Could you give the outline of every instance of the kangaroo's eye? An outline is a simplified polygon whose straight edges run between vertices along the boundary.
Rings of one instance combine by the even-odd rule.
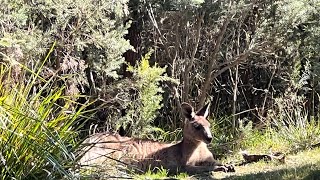
[[[201,128],[202,127],[198,124],[195,124],[194,127],[196,130],[200,130]]]

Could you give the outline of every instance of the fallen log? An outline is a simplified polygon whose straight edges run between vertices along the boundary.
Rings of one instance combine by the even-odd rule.
[[[275,160],[281,162],[281,163],[285,163],[285,156],[284,154],[280,152],[268,154],[250,154],[246,151],[242,151],[239,153],[243,155],[242,156],[244,160],[243,162],[237,164],[236,166],[240,166],[245,165],[251,163],[257,162],[261,160],[263,160],[267,162]]]

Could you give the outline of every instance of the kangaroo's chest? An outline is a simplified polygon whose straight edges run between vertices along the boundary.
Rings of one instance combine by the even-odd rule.
[[[213,157],[211,152],[208,150],[207,146],[200,146],[190,151],[186,152],[185,157],[185,164],[190,165],[196,165],[203,164],[203,162],[211,161]]]

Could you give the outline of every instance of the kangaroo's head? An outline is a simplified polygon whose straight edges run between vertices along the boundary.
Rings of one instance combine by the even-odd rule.
[[[184,139],[186,139],[190,140],[194,142],[204,142],[208,144],[210,143],[212,139],[212,135],[210,129],[210,124],[206,119],[209,113],[209,104],[206,105],[196,112],[194,112],[194,108],[190,105],[186,103],[182,103],[181,107],[182,109],[183,114],[186,118],[183,132]]]

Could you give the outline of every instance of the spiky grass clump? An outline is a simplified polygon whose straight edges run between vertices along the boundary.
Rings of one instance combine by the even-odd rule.
[[[52,86],[53,82],[53,78],[45,80],[39,75],[44,64],[39,63],[36,70],[31,70],[16,62],[15,64],[12,63],[0,64],[1,69],[0,74],[0,169],[1,179],[54,179],[63,177],[69,179],[73,178],[68,169],[73,166],[73,162],[75,162],[75,157],[72,152],[76,144],[75,139],[77,135],[75,130],[72,126],[79,117],[83,108],[79,110],[70,110],[70,106],[76,105],[69,97],[63,96],[64,87],[56,88]],[[18,82],[12,78],[11,71],[13,66],[18,66],[22,69],[21,74],[27,74]]]

